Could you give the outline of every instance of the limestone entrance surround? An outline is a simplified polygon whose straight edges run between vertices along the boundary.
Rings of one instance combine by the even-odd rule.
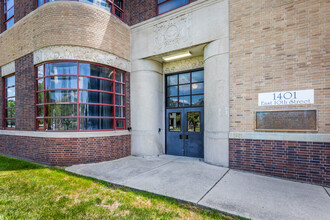
[[[163,68],[166,64],[160,57],[176,53],[181,50],[189,50],[202,45],[201,54],[194,54],[191,60],[198,60],[197,56],[203,57],[205,85],[205,102],[204,109],[205,113],[204,154],[204,162],[229,167],[229,19],[228,0],[210,0],[206,1],[198,1],[186,6],[131,27],[131,89],[132,155],[145,156],[161,155],[165,153],[165,73],[169,72]],[[187,69],[188,64],[181,68]],[[179,71],[179,66],[174,70]],[[209,16],[203,16],[206,12]],[[199,64],[195,63],[192,67]]]

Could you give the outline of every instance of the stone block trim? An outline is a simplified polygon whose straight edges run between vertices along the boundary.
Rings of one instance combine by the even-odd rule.
[[[108,12],[102,9],[86,3],[67,1],[57,1],[45,4],[27,15],[7,31],[0,35],[0,67],[10,62],[44,47],[60,45],[66,45],[86,47],[102,50],[116,55],[130,61],[130,31],[127,25]]]
[[[319,133],[330,133],[330,98],[330,78],[329,69],[330,57],[327,51],[330,45],[328,38],[330,31],[328,22],[330,1],[305,0],[297,1],[260,1],[230,0],[230,70],[231,76],[230,89],[230,132],[254,132],[255,110],[315,107],[319,112]],[[258,93],[313,89],[315,90],[315,105],[300,105],[280,106],[258,107]]]
[[[3,154],[31,160],[37,162],[55,166],[68,166],[78,164],[99,162],[117,159],[131,155],[130,144],[131,139],[130,135],[107,137],[76,138],[62,138],[64,139],[52,138],[29,137],[19,136],[15,137],[7,135],[0,135],[0,154]]]
[[[230,168],[260,173],[268,175],[281,177],[326,186],[330,186],[330,143],[320,142],[309,142],[287,141],[261,140],[245,139],[230,139],[229,143],[230,143],[229,155],[230,159]]]
[[[30,54],[15,61],[15,65],[16,73],[15,71],[16,97],[16,130],[32,131],[36,130],[36,80],[35,69],[33,63],[33,54]]]

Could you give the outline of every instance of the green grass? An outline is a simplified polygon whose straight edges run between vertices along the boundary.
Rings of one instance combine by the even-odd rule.
[[[136,191],[121,187],[117,187],[102,181],[71,174],[60,168],[46,166],[2,156],[0,154],[0,220],[7,219],[233,219],[235,218],[212,210],[206,210],[187,203],[182,203],[170,198],[160,196],[145,192]]]

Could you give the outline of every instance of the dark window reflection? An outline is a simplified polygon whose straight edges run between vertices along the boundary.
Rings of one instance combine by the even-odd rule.
[[[77,64],[76,62],[72,63],[66,62],[62,62],[64,63],[53,63],[45,64],[45,76],[54,75],[76,75],[77,73]]]
[[[87,91],[80,91],[80,96],[79,94],[80,102],[81,103],[91,103],[108,104],[113,104],[113,95],[108,93],[95,92]]]
[[[77,87],[77,77],[73,76],[58,76],[54,77],[49,77],[45,79],[45,89],[76,89]]]
[[[115,69],[106,67],[94,65],[86,63],[80,63],[79,66],[79,73],[80,75],[91,76],[106,78],[110,79],[112,78],[114,73],[114,70]]]
[[[83,130],[109,130],[113,129],[113,119],[95,118],[82,118],[84,119],[80,119],[80,129]]]
[[[113,108],[112,106],[94,105],[87,105],[80,104],[80,116],[89,117],[113,117]]]
[[[171,0],[169,1],[164,3],[158,6],[158,13],[161,14],[174,9],[189,3],[189,0]]]
[[[170,132],[180,132],[181,130],[181,113],[169,113],[169,118],[168,116],[169,124],[169,128],[168,128]]]
[[[51,131],[62,131],[73,130],[77,130],[77,119],[75,118],[51,118],[49,119],[45,119],[45,129]]]
[[[187,128],[188,132],[200,132],[201,130],[201,125],[200,112],[188,112],[187,115]]]
[[[167,84],[167,97],[166,106],[170,108],[184,107],[199,106],[204,106],[204,73],[203,69],[198,71],[187,73],[183,73],[172,75],[166,76]]]
[[[98,90],[105,91],[109,91],[109,92],[113,91],[113,82],[106,80],[99,79],[93,78],[84,77],[80,77],[79,82],[79,88],[82,89]]]

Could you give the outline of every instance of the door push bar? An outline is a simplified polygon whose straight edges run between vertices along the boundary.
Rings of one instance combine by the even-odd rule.
[[[183,135],[181,133],[180,135],[180,139],[183,139]],[[189,136],[187,135],[185,135],[185,139],[189,139]]]

